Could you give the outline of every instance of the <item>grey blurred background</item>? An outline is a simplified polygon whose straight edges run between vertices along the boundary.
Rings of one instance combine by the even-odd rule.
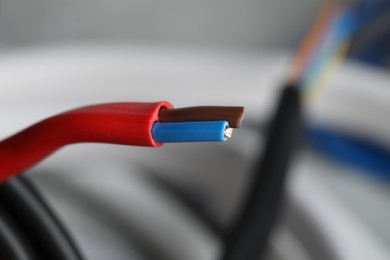
[[[222,48],[236,48],[242,50],[251,50],[263,47],[277,49],[295,46],[316,14],[316,10],[322,1],[318,0],[173,0],[160,1],[156,0],[105,0],[35,0],[31,1],[15,0],[0,0],[0,46],[6,48],[87,42],[100,43],[127,43],[147,45],[173,45]]]

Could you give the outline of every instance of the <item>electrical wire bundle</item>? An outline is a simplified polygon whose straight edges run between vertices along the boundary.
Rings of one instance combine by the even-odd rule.
[[[305,101],[310,100],[317,94],[327,85],[327,81],[334,70],[343,59],[347,53],[351,45],[356,49],[356,44],[351,44],[353,41],[356,34],[360,32],[372,17],[373,7],[378,6],[386,6],[385,3],[372,1],[355,1],[347,2],[336,1],[325,4],[320,11],[317,19],[307,36],[301,45],[293,61],[289,75],[289,84],[296,87]],[[329,126],[317,125],[306,125],[306,133],[307,139],[313,147],[332,158],[338,161],[373,174],[382,179],[390,179],[390,152],[382,145],[333,129]]]
[[[233,129],[240,127],[244,112],[244,107],[194,107],[174,109],[170,103],[164,101],[153,103],[135,103],[137,102],[103,104],[84,107],[63,113],[44,120],[0,142],[0,182],[3,182],[33,166],[52,153],[62,147],[69,144],[87,142],[93,142],[154,147],[158,147],[165,143],[198,142],[208,142],[212,141],[221,142],[231,138]]]
[[[356,30],[357,16],[353,8],[339,2],[331,2],[324,5],[320,11],[318,17],[307,36],[301,45],[293,61],[289,75],[289,79],[290,83],[297,86],[302,94],[304,98],[312,97],[314,93],[319,92],[325,85],[332,72],[342,60],[346,54],[350,44],[350,40]]]
[[[290,84],[297,86],[302,94],[305,98],[310,97],[319,92],[327,83],[327,81],[337,66],[351,50],[353,56],[359,56],[368,61],[380,63],[386,56],[380,56],[379,51],[388,50],[389,34],[388,17],[390,5],[388,1],[382,0],[373,1],[369,0],[360,0],[342,1],[335,0],[325,3],[318,13],[317,18],[307,35],[301,44],[293,60],[288,77]]]

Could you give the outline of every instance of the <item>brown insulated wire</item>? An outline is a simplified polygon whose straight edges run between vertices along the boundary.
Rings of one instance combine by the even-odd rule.
[[[231,106],[233,107],[215,106],[199,106],[195,107],[189,107],[173,109],[162,109],[159,114],[159,122],[180,122],[203,121],[227,121],[230,127],[235,128],[239,128],[244,117],[244,107],[239,107]]]

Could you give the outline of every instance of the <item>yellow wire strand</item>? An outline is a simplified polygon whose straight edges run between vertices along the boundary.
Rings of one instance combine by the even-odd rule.
[[[334,0],[333,2],[329,2],[323,5],[319,12],[315,21],[299,48],[293,60],[288,77],[290,82],[297,82],[298,79],[301,78],[304,71],[310,59],[310,57],[314,55],[315,49],[321,40],[322,37],[326,31],[331,21],[334,16],[341,8],[340,4]]]
[[[329,58],[324,67],[323,71],[316,82],[315,86],[310,88],[306,88],[307,90],[303,92],[303,98],[306,102],[315,100],[323,93],[331,78],[331,77],[342,62],[347,53],[350,45],[350,41],[346,40],[339,48],[337,52]]]

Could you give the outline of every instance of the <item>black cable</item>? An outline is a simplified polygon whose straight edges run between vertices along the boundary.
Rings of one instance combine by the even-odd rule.
[[[0,260],[33,260],[37,259],[28,243],[26,238],[18,226],[0,205]]]
[[[300,111],[299,96],[297,90],[291,86],[284,89],[283,90],[275,116],[271,125],[264,153],[257,162],[249,191],[242,210],[225,244],[225,250],[222,257],[223,260],[258,260],[266,251],[270,234],[278,218],[283,196],[287,171],[293,153],[297,145],[300,135]]]
[[[81,260],[82,256],[63,226],[47,205],[35,187],[24,177],[20,176],[11,179],[5,183],[0,185],[0,205],[7,213],[20,231],[15,230],[15,234],[23,233],[26,238],[39,259],[72,260]],[[14,228],[11,229],[13,233]],[[0,219],[3,220],[0,215]]]

